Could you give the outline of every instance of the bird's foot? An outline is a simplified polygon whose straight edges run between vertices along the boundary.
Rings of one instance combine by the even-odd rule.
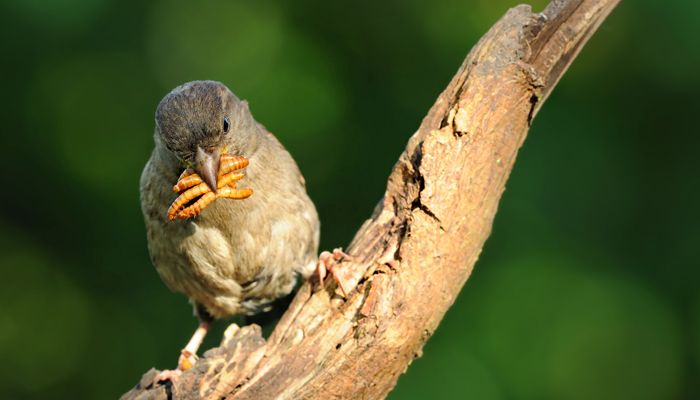
[[[173,383],[177,381],[181,375],[183,371],[179,369],[174,369],[176,370],[164,370],[159,372],[155,379],[156,382],[164,382],[168,381],[173,382]]]
[[[156,381],[159,382],[170,380],[171,382],[175,382],[183,372],[193,367],[196,363],[198,359],[196,353],[202,342],[209,328],[209,323],[201,321],[193,336],[179,355],[177,369],[173,370],[165,370],[160,372],[156,377]]]
[[[350,292],[356,285],[355,279],[350,275],[347,269],[339,268],[339,262],[345,259],[351,260],[353,258],[344,252],[343,252],[341,248],[335,248],[332,252],[324,251],[320,254],[316,267],[316,274],[319,280],[319,286],[323,286],[325,277],[329,274],[337,284],[343,297],[347,297]]]
[[[198,359],[197,355],[191,352],[186,349],[183,349],[179,357],[178,361],[178,365],[176,369],[172,370],[165,370],[160,372],[156,377],[156,382],[162,382],[167,381],[176,382],[179,378],[183,372],[193,367],[196,363]]]

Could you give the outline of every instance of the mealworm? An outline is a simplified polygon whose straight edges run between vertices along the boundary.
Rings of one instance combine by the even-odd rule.
[[[190,206],[184,209],[177,214],[177,218],[182,219],[186,219],[194,217],[199,215],[203,210],[205,208],[217,198],[217,195],[210,191],[206,193],[193,204]]]
[[[188,190],[183,193],[173,202],[168,210],[167,216],[169,220],[173,220],[182,207],[192,200],[199,196],[208,192],[212,193],[206,184],[207,183],[202,183]]]
[[[191,175],[195,174],[195,172],[192,168],[188,168],[184,170],[183,171],[179,177],[178,180],[181,180],[186,177]]]
[[[249,188],[238,189],[231,187],[225,187],[218,190],[217,197],[227,198],[234,199],[244,199],[249,197],[253,194],[253,190]]]
[[[239,156],[225,155],[221,157],[219,169],[219,177],[229,172],[247,167],[249,162],[246,158]]]
[[[235,187],[235,182],[245,177],[245,173],[241,172],[234,171],[222,176],[217,183],[217,190],[220,190],[228,185]]]
[[[173,187],[173,191],[177,193],[183,192],[185,190],[190,188],[203,182],[199,175],[193,173],[193,174],[185,176],[185,177],[180,179]]]
[[[233,155],[222,155],[217,176],[217,193],[213,192],[193,169],[189,168],[184,170],[177,182],[173,187],[173,191],[180,194],[173,202],[166,213],[169,220],[191,218],[197,216],[210,204],[218,198],[244,199],[252,195],[252,189],[236,189],[236,182],[245,177],[245,173],[236,170],[247,167],[249,162],[245,157]],[[186,205],[199,196],[202,196],[189,206]]]

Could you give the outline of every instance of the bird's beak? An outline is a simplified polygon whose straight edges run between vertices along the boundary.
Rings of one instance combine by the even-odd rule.
[[[195,171],[215,194],[217,191],[217,178],[220,160],[220,155],[218,151],[210,153],[199,147],[198,146],[195,158]]]

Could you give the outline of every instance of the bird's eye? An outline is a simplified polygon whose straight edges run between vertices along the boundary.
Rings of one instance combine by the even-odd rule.
[[[228,117],[224,117],[223,124],[223,132],[226,133],[229,131],[229,125],[230,127],[229,119]]]

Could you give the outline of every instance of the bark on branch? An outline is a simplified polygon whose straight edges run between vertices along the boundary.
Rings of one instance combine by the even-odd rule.
[[[257,399],[373,399],[385,397],[429,338],[465,283],[489,234],[497,207],[518,150],[525,138],[532,119],[576,55],[619,0],[553,0],[542,13],[532,13],[530,7],[522,5],[509,10],[473,48],[459,70],[427,114],[417,132],[411,138],[390,175],[385,195],[346,250],[353,257],[339,265],[357,279],[358,285],[345,300],[330,287],[315,291],[309,283],[304,284],[267,342],[262,338],[258,326],[229,327],[221,347],[207,351],[194,368],[184,373],[175,385],[154,385],[155,370],[148,371],[136,387],[124,395],[124,399],[166,398]]]

